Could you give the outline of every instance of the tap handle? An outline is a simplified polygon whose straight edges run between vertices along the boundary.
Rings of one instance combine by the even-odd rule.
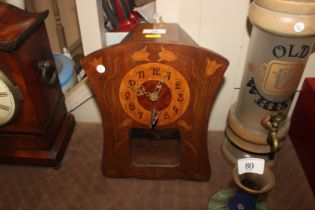
[[[278,115],[270,115],[263,118],[261,122],[264,128],[268,130],[267,143],[270,145],[271,149],[271,157],[273,157],[275,153],[279,151],[280,150],[279,139],[277,133],[283,120],[285,119],[285,116],[281,113],[276,114]]]

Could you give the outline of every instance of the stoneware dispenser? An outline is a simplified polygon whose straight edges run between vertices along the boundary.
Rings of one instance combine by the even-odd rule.
[[[312,51],[315,32],[315,1],[311,0],[255,0],[250,4],[249,15],[249,19],[253,26],[239,95],[236,103],[231,107],[227,118],[226,137],[222,146],[223,153],[232,163],[236,163],[237,159],[247,157],[256,157],[265,159],[269,165],[273,164],[276,153],[279,149],[288,132],[289,126],[289,120],[287,116],[291,103],[301,78],[307,60]]]

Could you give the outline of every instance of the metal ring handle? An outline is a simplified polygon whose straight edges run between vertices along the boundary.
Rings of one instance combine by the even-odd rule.
[[[38,63],[38,67],[40,71],[41,78],[45,85],[51,86],[55,86],[56,85],[58,80],[57,73],[55,70],[55,66],[53,61],[49,60],[43,60]]]

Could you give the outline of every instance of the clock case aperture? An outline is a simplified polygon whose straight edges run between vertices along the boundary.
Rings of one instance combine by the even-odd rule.
[[[131,177],[157,179],[173,179],[206,180],[210,178],[210,166],[207,147],[208,122],[212,104],[221,82],[229,62],[223,57],[211,51],[199,47],[178,24],[162,24],[140,24],[119,44],[101,49],[85,57],[81,62],[87,74],[92,89],[94,93],[102,116],[104,137],[102,169],[104,175],[111,177]]]

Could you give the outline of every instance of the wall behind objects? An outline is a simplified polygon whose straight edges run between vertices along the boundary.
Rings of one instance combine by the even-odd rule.
[[[241,1],[225,0],[218,1],[208,0],[156,0],[157,13],[161,16],[164,22],[170,22],[177,23],[201,46],[214,51],[229,59],[230,65],[225,74],[224,82],[214,103],[209,122],[209,130],[224,130],[226,122],[226,116],[231,105],[236,101],[238,94],[244,67],[248,45],[250,38],[250,26],[247,17],[250,0]],[[85,0],[76,0],[84,51],[85,56],[93,51],[106,46],[106,42],[111,43],[115,39],[113,34],[108,35],[101,26],[103,16],[102,11],[99,10],[100,0],[89,1],[88,5]],[[315,77],[315,58],[313,54],[310,58],[299,86],[299,90],[305,77]],[[100,119],[89,119],[83,118],[82,121],[96,121]],[[121,34],[117,34],[115,42],[121,40]],[[294,109],[297,93],[290,111]],[[87,20],[89,24],[84,24]]]

